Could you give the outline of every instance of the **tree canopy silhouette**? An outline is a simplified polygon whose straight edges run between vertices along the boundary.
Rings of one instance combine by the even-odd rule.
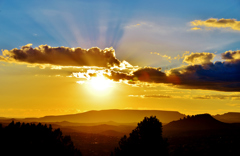
[[[162,134],[162,123],[155,117],[157,116],[152,116],[150,117],[145,117],[143,121],[141,121],[135,129],[130,133],[128,138],[125,134],[120,140],[119,143],[119,147],[115,148],[114,152],[110,155],[115,156],[134,156],[132,155],[140,156],[158,156],[162,155],[163,156],[168,155],[167,144],[167,140],[163,139]]]
[[[51,156],[55,155],[62,156],[81,156],[81,152],[75,148],[71,140],[70,136],[62,136],[62,133],[59,128],[53,131],[51,125],[48,128],[47,125],[42,125],[41,123],[37,124],[32,124],[26,123],[28,124],[17,122],[18,123],[11,122],[8,126],[4,127],[0,124],[0,149],[1,153],[5,153],[7,155],[23,155],[28,156],[33,155],[38,156],[42,155]]]

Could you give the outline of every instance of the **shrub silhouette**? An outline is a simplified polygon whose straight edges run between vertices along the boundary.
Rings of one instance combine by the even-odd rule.
[[[46,156],[51,155],[51,156],[55,155],[62,156],[81,156],[81,152],[73,147],[73,143],[71,140],[70,136],[62,136],[62,133],[59,128],[53,131],[52,130],[51,124],[48,128],[47,125],[43,125],[40,123],[36,125],[27,123],[28,124],[18,122],[16,123],[12,122],[4,128],[0,124],[0,148],[1,154],[5,152],[5,155],[23,155],[28,156],[32,155],[37,156],[43,155]]]
[[[162,123],[155,117],[157,116],[151,116],[150,118],[146,117],[145,117],[143,121],[141,121],[135,129],[129,135],[129,137],[125,136],[120,139],[119,143],[119,147],[115,148],[114,152],[110,154],[113,156],[135,156],[133,155],[140,156],[153,156],[168,155],[167,146],[167,141],[163,139],[162,134]]]

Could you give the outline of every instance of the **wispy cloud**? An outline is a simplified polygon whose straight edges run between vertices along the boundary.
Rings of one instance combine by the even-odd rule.
[[[226,105],[234,107],[240,107],[240,104],[233,103],[233,104],[230,103]]]
[[[172,96],[166,95],[155,94],[151,95],[129,95],[129,97],[134,97],[147,98],[172,98]]]
[[[145,98],[158,98],[167,99],[174,98],[185,99],[189,99],[190,98],[189,95],[180,96],[176,95],[169,95],[165,94],[167,95],[163,94],[146,94],[144,95],[129,95],[129,97]]]
[[[191,28],[191,30],[200,30],[202,29],[198,27],[195,27]]]
[[[170,93],[171,94],[152,94],[136,95],[129,95],[129,97],[147,98],[173,98],[186,99],[190,99],[207,100],[211,99],[224,100],[240,100],[240,94],[222,94],[206,95],[199,95],[201,96],[197,95],[187,94],[183,95],[179,96],[181,95],[174,95]]]
[[[168,60],[170,62],[173,60],[178,60],[186,58],[185,57],[185,55],[189,54],[189,51],[185,51],[182,55],[183,56],[178,55],[174,57],[169,56],[165,54],[163,55],[157,52],[150,52],[150,54],[157,55]]]
[[[226,100],[224,99],[239,100],[240,98],[240,94],[226,95],[219,94],[217,95],[208,95],[196,96],[192,98],[195,99],[217,99]]]

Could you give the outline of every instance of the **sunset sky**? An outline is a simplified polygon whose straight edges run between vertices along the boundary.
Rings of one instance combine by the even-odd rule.
[[[0,117],[40,117],[48,115],[57,115],[78,113],[92,110],[115,109],[137,109],[178,111],[185,114],[197,114],[201,113],[220,114],[228,112],[240,112],[240,8],[240,0],[196,0],[171,0],[167,1],[153,0],[47,0],[38,1],[0,0],[0,7]]]

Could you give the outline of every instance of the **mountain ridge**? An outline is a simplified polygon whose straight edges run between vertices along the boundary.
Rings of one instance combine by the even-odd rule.
[[[26,122],[63,122],[65,121],[71,123],[79,123],[92,125],[102,123],[100,124],[107,123],[114,125],[124,124],[137,123],[147,116],[155,116],[164,124],[166,124],[172,121],[178,120],[181,118],[183,118],[187,116],[177,111],[157,110],[136,110],[126,109],[128,110],[122,109],[110,109],[108,110],[92,110],[85,112],[73,114],[59,115],[50,115],[42,117],[34,118],[35,117],[27,118],[14,118],[0,117],[1,122],[17,121]],[[228,112],[228,113],[213,115],[211,116],[213,117],[219,121],[227,123],[240,123],[240,112]]]
[[[119,123],[133,123],[141,121],[144,117],[149,116],[156,116],[162,123],[166,123],[185,117],[185,115],[180,113],[176,111],[155,110],[125,110],[115,109],[112,109],[108,110],[93,110],[81,113],[53,116],[46,116],[38,118],[26,118],[21,120],[24,122],[33,122],[31,121],[40,122],[60,122],[65,121],[77,123],[88,123],[105,122],[109,122],[111,121]]]

